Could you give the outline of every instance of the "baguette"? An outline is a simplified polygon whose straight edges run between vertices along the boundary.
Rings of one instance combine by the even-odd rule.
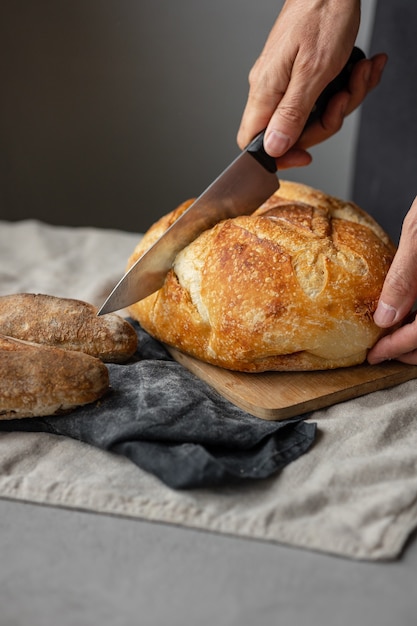
[[[98,317],[96,307],[80,300],[64,298],[41,294],[22,293],[11,295],[0,296],[0,333],[15,338],[40,344],[44,344],[74,351],[80,351],[100,359],[105,362],[121,363],[127,361],[137,349],[137,337],[134,328],[123,317],[113,314]]]
[[[91,403],[99,399],[109,388],[109,377],[107,368],[99,359],[83,353],[65,350],[59,348],[35,344],[0,335],[0,420],[57,415],[71,410],[79,406]]]

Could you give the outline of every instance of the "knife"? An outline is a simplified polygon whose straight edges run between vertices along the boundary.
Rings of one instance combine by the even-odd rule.
[[[98,316],[122,309],[150,295],[161,288],[177,254],[200,234],[222,220],[240,215],[250,214],[256,209],[279,188],[275,159],[266,153],[263,146],[264,132],[262,131],[167,230],[132,266],[119,281],[99,310]],[[366,56],[359,48],[355,47],[346,65],[341,72],[325,89],[319,97],[307,121],[306,127],[320,117],[332,96],[348,85],[349,78],[354,64]]]

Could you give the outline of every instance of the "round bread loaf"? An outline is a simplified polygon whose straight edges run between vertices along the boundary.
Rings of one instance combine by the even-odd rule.
[[[151,335],[163,342],[202,360],[227,369],[249,372],[328,369],[360,364],[383,331],[374,324],[373,317],[386,274],[396,249],[387,235],[373,219],[353,203],[346,202],[304,185],[281,180],[281,188],[251,215],[225,220],[203,233],[179,253],[160,290],[130,307],[129,312]],[[189,205],[189,200],[153,225],[139,243],[128,262],[129,268]]]

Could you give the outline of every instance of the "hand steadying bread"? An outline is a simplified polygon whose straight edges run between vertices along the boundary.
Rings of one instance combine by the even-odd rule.
[[[48,295],[24,293],[0,296],[0,419],[10,419],[58,414],[97,400],[107,391],[109,384],[108,370],[103,362],[125,362],[133,355],[137,346],[137,336],[132,326],[117,314],[96,317],[97,309],[90,304],[79,300],[60,298]]]
[[[130,307],[129,312],[152,335],[163,342],[204,361],[229,369],[248,372],[329,369],[360,364],[383,331],[374,324],[373,317],[385,277],[394,256],[395,248],[384,231],[372,218],[353,203],[343,201],[301,184],[282,181],[280,189],[251,215],[225,220],[203,233],[178,254],[162,288],[154,294]],[[139,243],[128,262],[129,268],[191,203],[186,202],[152,226]]]

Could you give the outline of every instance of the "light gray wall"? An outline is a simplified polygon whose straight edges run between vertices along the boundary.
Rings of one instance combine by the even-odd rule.
[[[328,193],[350,200],[354,172],[353,164],[360,113],[360,108],[348,117],[339,133],[310,151],[313,156],[313,163],[306,168],[292,170],[283,174],[290,179],[306,183],[324,190]],[[376,4],[377,0],[365,0],[362,4],[362,15],[361,24],[356,43],[364,52],[368,53]]]
[[[196,0],[2,0],[0,7],[0,59],[2,95],[0,99],[0,219],[36,218],[51,223],[118,228],[133,231],[145,231],[152,222],[187,198],[196,195],[237,155],[236,134],[247,95],[247,76],[283,3],[276,0],[211,0],[207,3]],[[339,136],[314,151],[314,165],[284,175],[347,198],[350,188],[351,160],[356,124],[353,118]],[[366,48],[374,1],[365,2],[360,45]]]

